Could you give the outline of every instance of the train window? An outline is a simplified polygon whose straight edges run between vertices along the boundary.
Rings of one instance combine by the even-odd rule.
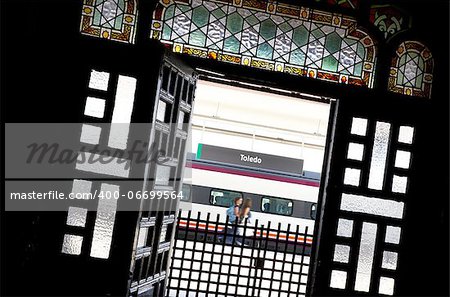
[[[232,206],[234,203],[234,199],[237,197],[243,197],[243,194],[239,192],[230,191],[224,190],[212,189],[210,193],[210,203],[213,205],[223,206],[228,207]]]
[[[293,209],[293,204],[292,200],[270,197],[262,197],[261,204],[261,210],[264,212],[268,213],[284,215],[288,215],[288,216],[292,215]]]
[[[314,202],[311,206],[311,210],[310,215],[311,219],[315,220],[316,218],[317,208],[317,204],[315,203]]]
[[[191,196],[191,185],[187,184],[183,184],[182,187],[182,196],[180,200],[183,201],[190,201],[191,199],[190,194]]]

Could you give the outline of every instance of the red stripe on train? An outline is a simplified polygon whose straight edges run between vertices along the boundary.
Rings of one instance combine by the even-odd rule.
[[[203,223],[189,222],[189,228],[204,230],[206,229],[206,223]],[[308,236],[306,237],[306,241],[304,236],[297,236],[297,242],[304,243],[312,244],[313,239]],[[277,239],[277,232],[269,232],[268,237],[272,239]],[[216,225],[212,223],[208,224],[208,230],[212,231],[216,230]],[[279,239],[283,239],[286,240],[287,236],[285,232],[280,232],[278,236]],[[187,221],[185,220],[180,220],[179,225],[185,227],[187,226]],[[291,241],[295,241],[296,237],[296,236],[292,235],[289,235],[288,240]],[[217,231],[223,231],[224,227],[220,226],[217,226]],[[263,231],[262,236],[266,237],[267,235],[267,231]],[[260,236],[262,232],[258,231],[256,233],[257,236]]]
[[[319,182],[312,181],[306,180],[301,180],[288,177],[274,176],[269,174],[249,172],[242,170],[219,167],[211,165],[199,164],[189,162],[186,166],[192,168],[217,172],[231,174],[258,178],[271,180],[289,183],[304,185],[308,186],[319,187]]]

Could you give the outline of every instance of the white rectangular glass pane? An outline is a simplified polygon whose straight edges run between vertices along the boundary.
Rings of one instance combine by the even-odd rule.
[[[363,144],[355,143],[349,143],[349,146],[347,154],[347,158],[350,159],[355,160],[362,161],[363,157],[364,150],[364,146]]]
[[[353,227],[353,221],[351,220],[343,219],[339,219],[338,221],[337,236],[346,237],[352,237]]]
[[[183,111],[180,111],[179,113],[178,120],[177,122],[179,123],[183,123],[185,114]]]
[[[375,251],[375,246],[377,229],[377,225],[373,223],[363,222],[361,238],[361,241],[358,258],[356,275],[355,284],[355,291],[361,291],[368,292],[370,287],[374,253]]]
[[[395,167],[400,168],[408,169],[410,165],[411,153],[406,151],[397,150],[396,154],[395,163]]]
[[[185,113],[181,111],[179,112],[178,121],[178,129],[182,129],[183,127],[184,120],[185,114]]]
[[[62,249],[61,252],[67,254],[75,255],[79,255],[81,254],[81,250],[83,238],[82,236],[78,236],[69,234],[65,234],[64,236]]]
[[[129,122],[130,124],[133,109],[136,85],[136,80],[135,78],[119,75],[113,113],[112,117],[110,133],[108,142],[108,146],[120,149],[126,149],[129,131]]]
[[[155,183],[158,185],[169,185],[170,174],[171,172],[171,168],[170,166],[156,165],[156,179]]]
[[[111,123],[110,127],[110,131],[108,141],[108,145],[109,147],[124,150],[127,148],[128,137],[130,128],[130,124],[128,123]]]
[[[392,226],[387,226],[386,229],[385,241],[386,243],[399,244],[400,240],[401,229],[400,227]]]
[[[379,292],[381,294],[388,295],[392,295],[394,294],[394,290],[395,280],[392,278],[384,277],[380,277]]]
[[[165,118],[166,109],[167,105],[167,103],[161,100],[159,100],[157,112],[156,119],[161,122],[164,122]]]
[[[67,219],[66,224],[70,226],[81,227],[85,227],[86,220],[87,214],[87,209],[85,208],[73,207],[69,207]]]
[[[91,72],[89,84],[89,88],[99,90],[106,91],[108,90],[108,86],[109,78],[110,74],[106,72],[101,72],[93,70]]]
[[[105,259],[109,258],[110,247],[111,245],[114,225],[115,221],[117,205],[117,199],[111,198],[113,199],[99,199],[96,218],[95,222],[91,248],[90,255],[92,257]],[[120,190],[119,186],[110,184],[102,183],[101,190],[103,193],[110,192],[112,197],[114,197],[113,193]]]
[[[364,136],[366,135],[367,127],[367,119],[358,118],[354,118],[352,119],[351,134]]]
[[[81,133],[80,142],[92,144],[94,145],[99,144],[99,141],[102,129],[103,128],[87,124],[83,124]]]
[[[398,141],[402,143],[411,144],[412,144],[413,140],[414,133],[414,129],[413,127],[405,126],[400,126],[399,133]]]
[[[373,148],[370,166],[368,187],[372,189],[381,190],[383,186],[385,171],[387,156],[388,147],[390,134],[390,130],[391,124],[382,122],[376,122],[376,128]]]
[[[120,177],[128,177],[130,166],[130,160],[121,159],[109,156],[104,156],[97,154],[93,154],[86,152],[80,152],[77,159],[76,169],[83,171],[115,176]],[[102,162],[98,161],[102,159]]]
[[[90,181],[74,179],[72,186],[72,193],[73,193],[77,196],[74,198],[81,198],[83,194],[86,195],[86,194],[91,192],[92,182]]]
[[[392,187],[392,192],[397,193],[401,193],[405,194],[406,192],[408,177],[404,176],[399,176],[395,175],[393,176]]]
[[[344,184],[348,185],[359,186],[360,182],[360,170],[358,169],[350,168],[346,168],[345,171],[344,180]]]
[[[350,254],[350,246],[338,244],[336,244],[335,247],[333,261],[343,263],[348,263]]]
[[[154,288],[153,285],[146,285],[138,287],[137,294],[137,296],[153,296],[153,292]]]
[[[394,218],[403,218],[404,203],[395,201],[377,198],[349,194],[343,193],[342,196],[340,209],[347,211],[363,213],[368,214]]]
[[[336,270],[332,270],[330,282],[330,287],[335,288],[341,289],[345,289],[346,285],[347,272],[343,271]]]
[[[85,115],[98,118],[103,118],[104,114],[105,106],[105,100],[97,98],[91,97],[87,97],[84,113],[84,115]]]
[[[162,228],[161,229],[159,242],[162,243],[166,241],[167,227],[167,225],[162,225]]]
[[[398,267],[397,266],[398,253],[389,251],[384,251],[383,254],[382,264],[382,268],[394,270]]]
[[[148,230],[148,228],[140,228],[138,240],[137,248],[144,247],[146,243],[147,236]]]

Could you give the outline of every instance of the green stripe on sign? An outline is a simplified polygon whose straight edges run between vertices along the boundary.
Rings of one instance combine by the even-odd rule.
[[[203,144],[199,143],[198,146],[196,157],[197,159],[201,159]]]

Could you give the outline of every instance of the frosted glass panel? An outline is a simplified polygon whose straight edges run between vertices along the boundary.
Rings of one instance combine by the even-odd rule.
[[[113,113],[112,117],[111,126],[108,143],[109,147],[121,149],[126,149],[129,130],[129,122],[130,124],[134,103],[134,98],[136,86],[136,79],[131,77],[123,76],[119,75]]]
[[[352,67],[355,63],[356,52],[349,47],[348,47],[341,50],[339,61],[342,65],[343,66],[349,69],[353,69],[353,67]]]
[[[394,175],[393,177],[392,188],[392,192],[399,193],[406,193],[407,183],[408,178],[405,176],[400,176]]]
[[[73,181],[72,190],[72,194],[73,192],[76,196],[76,198],[78,198],[82,195],[86,193],[90,193],[91,191],[92,183],[91,181],[81,180],[76,179]]]
[[[402,70],[403,70],[404,75],[405,79],[404,84],[407,86],[416,86],[416,82],[415,82],[417,75],[417,70],[418,66],[415,61],[411,60],[409,60],[404,66]]]
[[[395,167],[400,168],[408,169],[410,165],[411,154],[410,152],[398,150],[396,153],[395,163]]]
[[[161,229],[159,242],[161,243],[166,242],[167,238],[166,239],[167,231],[167,225],[162,225],[162,228]]]
[[[190,26],[190,22],[189,18],[185,15],[179,15],[174,19],[173,30],[178,34],[176,35],[182,36],[188,33],[189,31]]]
[[[89,83],[89,88],[94,89],[105,91],[107,91],[108,87],[109,78],[110,74],[106,72],[101,72],[93,70],[92,70]]]
[[[170,174],[171,172],[171,167],[168,166],[158,165],[156,167],[156,182],[154,182],[158,185],[169,185]]]
[[[384,277],[380,277],[379,292],[381,294],[388,295],[392,295],[394,294],[394,290],[395,280],[392,278]]]
[[[208,25],[208,37],[214,42],[218,42],[224,38],[225,36],[225,26],[220,21],[216,21],[211,23]],[[190,23],[190,20],[187,22]]]
[[[140,248],[145,246],[146,245],[146,241],[148,232],[148,228],[140,228],[138,240],[137,248]]]
[[[400,126],[399,133],[398,141],[402,143],[411,144],[412,144],[414,132],[414,128],[413,127],[405,126]]]
[[[105,19],[101,21],[109,21],[116,17],[118,6],[117,2],[113,0],[105,0],[102,7],[102,17]]]
[[[103,118],[104,114],[105,104],[105,100],[97,98],[92,97],[88,97],[86,101],[85,109],[84,111],[84,115],[85,115],[98,118]]]
[[[404,203],[391,200],[362,196],[343,193],[342,196],[340,209],[347,211],[363,213],[368,214],[394,218],[403,218]]]
[[[367,127],[367,119],[358,118],[354,118],[352,119],[351,134],[364,136],[366,135]]]
[[[87,209],[83,208],[75,207],[69,207],[67,219],[66,224],[72,226],[81,227],[85,227],[86,220],[87,214]]]
[[[335,245],[334,256],[333,261],[338,262],[344,263],[348,263],[350,254],[350,246],[337,244]]]
[[[344,271],[332,270],[330,282],[330,287],[335,288],[341,289],[345,289],[346,285],[347,272]]]
[[[275,50],[280,53],[284,54],[288,54],[290,51],[292,43],[292,41],[289,37],[288,35],[284,34],[283,35],[277,36],[275,40]]]
[[[167,103],[161,100],[159,100],[157,113],[156,118],[158,120],[162,122],[164,122],[165,118],[165,114],[167,105]]]
[[[92,154],[87,152],[79,153],[77,158],[76,169],[83,171],[109,175],[121,177],[128,177],[130,168],[130,161],[125,159],[121,159],[113,157],[107,157],[108,163],[97,161],[93,162],[89,162],[89,160],[105,160],[104,156],[97,154]]]
[[[307,57],[312,61],[317,61],[322,59],[324,52],[324,48],[322,44],[318,41],[314,41],[310,43],[307,52]],[[308,64],[308,59],[307,62]]]
[[[115,221],[117,205],[117,199],[99,199],[98,207],[97,212],[94,229],[91,249],[90,256],[92,257],[105,259],[109,258],[109,255],[113,232],[113,229]],[[120,190],[120,187],[116,185],[102,183],[101,188],[101,192],[109,192],[113,193]]]
[[[362,227],[361,242],[359,252],[357,267],[355,283],[355,291],[361,291],[368,292],[370,287],[374,253],[375,251],[375,247],[377,228],[376,224],[364,222]]]
[[[181,111],[179,113],[177,124],[178,122],[178,129],[183,129],[184,117],[185,119],[185,113]]]
[[[101,127],[99,127],[87,124],[83,124],[80,138],[80,142],[92,144],[94,145],[99,144],[99,141],[101,133]]]
[[[339,219],[338,221],[337,236],[346,237],[352,237],[353,227],[353,221],[351,220],[343,219]]]
[[[383,185],[388,148],[390,133],[390,129],[391,125],[389,123],[381,122],[376,122],[376,128],[374,142],[371,161],[370,166],[369,180],[368,187],[372,189],[381,190]]]
[[[387,226],[386,230],[385,241],[386,243],[399,244],[400,241],[401,229],[400,227],[392,226]]]
[[[344,180],[344,184],[349,185],[359,186],[360,182],[360,171],[359,169],[347,168],[345,170]]]
[[[396,252],[384,251],[383,253],[382,268],[394,270],[397,268],[397,263],[398,255]]]
[[[353,143],[349,143],[349,146],[347,154],[347,158],[350,159],[355,160],[362,161],[363,157],[364,150],[364,146],[363,144]]]
[[[61,252],[66,254],[79,255],[81,254],[81,250],[83,238],[82,236],[71,235],[69,234],[65,234],[64,236],[62,249]]]

